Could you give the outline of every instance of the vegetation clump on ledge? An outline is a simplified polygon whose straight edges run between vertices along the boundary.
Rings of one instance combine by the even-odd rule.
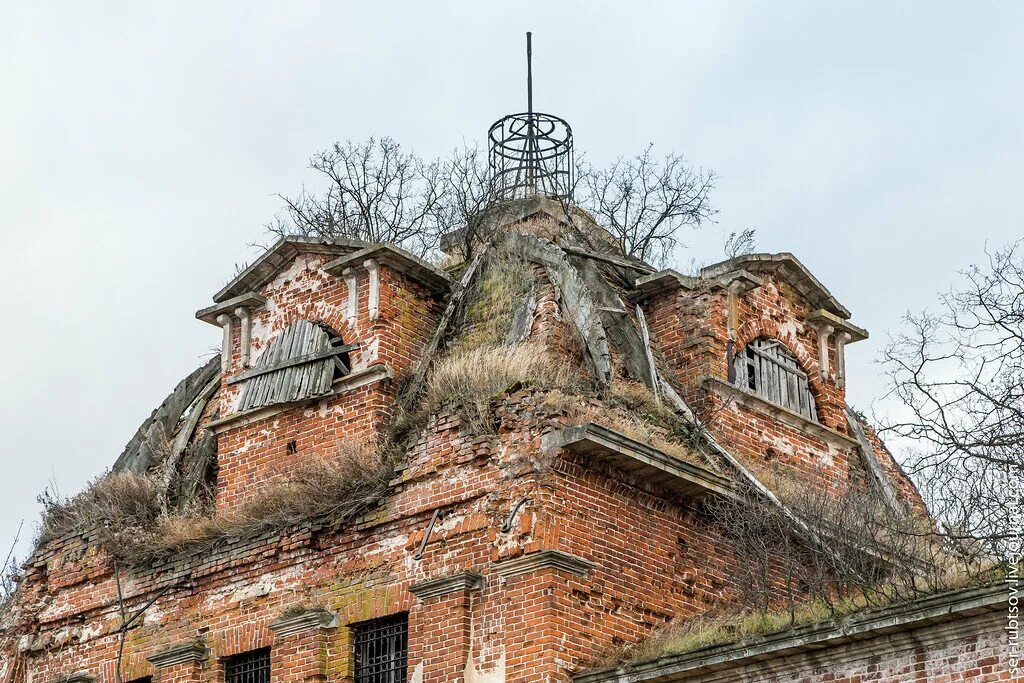
[[[62,498],[50,493],[40,496],[44,514],[39,540],[41,544],[74,531],[95,533],[101,546],[116,560],[130,566],[148,566],[166,558],[210,551],[228,542],[258,538],[267,534],[284,532],[310,520],[323,519],[346,521],[371,508],[384,497],[395,470],[391,454],[374,444],[362,442],[339,443],[334,458],[314,460],[303,465],[287,479],[268,485],[259,495],[231,510],[213,511],[197,506],[182,512],[164,513],[160,511],[158,488],[151,477],[127,472],[111,473],[94,481],[82,492],[70,498]]]
[[[541,389],[563,389],[574,393],[582,388],[580,381],[565,363],[561,363],[549,353],[533,345],[528,344],[514,347],[490,346],[454,350],[436,362],[428,378],[420,411],[421,418],[426,418],[451,405],[467,422],[469,427],[480,434],[491,434],[494,430],[491,402],[514,386],[532,386]]]
[[[601,665],[610,666],[653,660],[668,656],[683,654],[714,646],[740,642],[752,638],[767,636],[814,625],[837,624],[845,618],[868,610],[895,606],[947,591],[988,586],[997,584],[1003,575],[1001,570],[990,569],[974,574],[956,574],[939,583],[921,587],[921,592],[912,598],[881,584],[873,590],[834,599],[819,598],[767,611],[737,609],[703,614],[686,620],[680,619],[668,624],[646,640],[619,649],[605,658]]]

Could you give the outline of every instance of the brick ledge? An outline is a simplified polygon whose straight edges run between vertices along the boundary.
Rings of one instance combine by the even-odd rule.
[[[619,469],[632,474],[638,474],[648,480],[675,490],[689,497],[699,497],[711,492],[725,496],[733,496],[732,485],[729,479],[698,466],[670,456],[655,448],[595,423],[585,423],[546,434],[542,440],[542,448],[561,448],[609,462]]]
[[[160,668],[184,663],[205,661],[208,656],[208,650],[205,644],[198,642],[188,642],[169,647],[146,658],[149,662]]]
[[[860,444],[856,439],[773,403],[743,388],[735,386],[717,377],[704,377],[701,381],[709,390],[728,400],[733,400],[737,403],[776,420],[786,425],[841,448],[850,449],[858,448]]]
[[[311,610],[306,612],[283,618],[271,623],[268,627],[278,638],[282,638],[308,631],[333,628],[338,626],[339,618],[337,614],[328,610]]]
[[[997,584],[991,586],[948,592],[922,598],[909,603],[857,613],[839,621],[812,625],[728,644],[712,646],[686,653],[578,674],[572,678],[574,683],[668,683],[690,680],[697,675],[747,665],[752,663],[841,645],[882,635],[907,631],[1005,609],[1009,594],[1008,586]]]

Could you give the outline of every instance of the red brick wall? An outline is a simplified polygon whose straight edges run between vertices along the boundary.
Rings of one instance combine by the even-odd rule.
[[[565,423],[529,391],[521,391],[499,403],[502,428],[497,435],[472,435],[454,413],[438,415],[409,455],[381,509],[340,528],[319,524],[254,541],[233,541],[205,556],[172,560],[142,572],[126,572],[123,589],[129,614],[143,607],[162,587],[185,583],[158,598],[127,633],[124,645],[124,679],[159,673],[159,680],[219,680],[224,656],[270,644],[281,680],[351,681],[350,624],[408,611],[410,626],[410,671],[419,667],[424,681],[458,681],[466,669],[496,681],[565,681],[617,646],[642,639],[663,623],[735,601],[741,590],[731,542],[697,503],[576,456],[541,451],[541,436]],[[390,418],[396,389],[429,339],[440,305],[402,275],[382,266],[380,318],[373,322],[366,315],[367,271],[359,272],[359,321],[351,328],[344,319],[347,293],[343,282],[319,271],[320,257],[302,257],[261,292],[272,302],[255,316],[253,347],[261,350],[285,326],[300,319],[322,320],[362,347],[353,355],[356,367],[383,361],[396,372],[395,382],[374,384],[274,415],[263,421],[229,427],[219,437],[218,509],[235,507],[308,457],[330,454],[339,441],[376,434]],[[8,658],[17,648],[30,675],[12,683],[47,681],[84,669],[110,681],[118,647],[119,614],[110,563],[80,539],[56,540],[36,555],[9,618],[20,620],[21,640],[0,641]],[[680,290],[646,304],[657,347],[689,394],[700,395],[698,380],[705,375],[725,377],[724,292],[713,290],[690,296]],[[792,446],[791,471],[803,474],[822,461],[824,445],[785,426],[739,410],[726,410],[714,430],[751,464],[765,459],[765,447],[780,439]],[[815,373],[813,333],[791,322],[807,314],[781,284],[747,295],[740,318],[742,334],[781,336]],[[517,576],[497,577],[493,563],[552,548],[569,553],[595,565],[583,578],[552,567]],[[319,635],[278,637],[268,626],[297,602],[338,612],[340,627]],[[408,591],[411,584],[470,570],[486,577],[483,591],[418,600]],[[210,659],[198,668],[158,672],[145,658],[167,647],[200,638],[210,646]],[[572,358],[577,351],[558,315],[552,287],[541,290],[537,332]],[[841,389],[817,386],[826,417],[841,409]],[[830,453],[827,468],[837,482],[849,474],[849,455]],[[220,399],[221,418],[233,411],[237,392],[224,386]],[[419,560],[415,556],[435,510],[443,512]],[[528,497],[508,533],[500,529],[513,506]],[[240,370],[237,327],[229,375]],[[295,440],[298,452],[287,454],[287,442]],[[700,404],[713,411],[714,398]]]
[[[380,301],[377,319],[369,319],[370,276],[366,268],[354,268],[357,278],[357,323],[351,326],[346,317],[348,293],[344,280],[321,271],[325,256],[299,256],[276,278],[259,290],[269,303],[253,314],[251,363],[255,361],[283,329],[299,320],[322,321],[340,334],[344,342],[361,344],[350,356],[354,370],[384,363],[394,374],[394,379],[364,386],[264,418],[225,425],[218,436],[218,462],[217,509],[224,510],[253,499],[267,484],[292,475],[298,465],[315,457],[330,458],[340,440],[375,440],[388,426],[394,410],[397,386],[404,380],[412,364],[420,358],[436,324],[440,305],[425,288],[389,267],[380,266]],[[224,375],[217,401],[223,418],[235,413],[244,383],[228,385],[227,378],[242,371],[239,323],[232,326],[231,366]],[[294,441],[296,453],[288,453],[289,443]]]

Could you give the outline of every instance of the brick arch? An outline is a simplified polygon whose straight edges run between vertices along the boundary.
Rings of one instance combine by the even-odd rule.
[[[787,349],[797,360],[800,366],[808,375],[808,383],[815,399],[819,404],[823,400],[825,388],[820,376],[818,359],[811,353],[807,351],[804,345],[791,331],[782,329],[779,325],[773,325],[762,319],[745,321],[737,331],[737,339],[734,353],[738,354],[750,344],[758,339],[774,339],[783,343]]]

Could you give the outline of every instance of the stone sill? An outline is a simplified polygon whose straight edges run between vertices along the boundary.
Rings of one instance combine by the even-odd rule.
[[[699,497],[712,493],[731,497],[735,495],[730,480],[715,473],[673,457],[655,448],[597,424],[585,423],[547,434],[543,437],[542,448],[562,448],[612,464],[615,468],[667,487],[689,497]]]
[[[341,395],[372,383],[393,379],[393,371],[386,364],[376,364],[363,369],[357,370],[334,381],[330,392],[321,396],[312,397],[298,401],[256,408],[251,410],[233,413],[208,423],[205,427],[216,434],[220,434],[232,428],[248,425],[256,421],[263,420],[304,404],[322,400]]]
[[[710,390],[726,400],[730,400],[816,438],[843,449],[854,449],[859,447],[859,442],[854,438],[818,423],[784,407],[775,404],[747,390],[730,384],[716,377],[705,377],[700,381]]]
[[[789,655],[839,646],[853,641],[866,640],[882,635],[910,631],[924,627],[1006,609],[1009,592],[1005,584],[942,593],[895,606],[864,611],[836,621],[810,625],[729,644],[709,646],[692,652],[578,674],[573,679],[574,683],[640,683],[647,682],[670,683],[692,680],[698,675],[744,666],[758,661],[775,660]]]

